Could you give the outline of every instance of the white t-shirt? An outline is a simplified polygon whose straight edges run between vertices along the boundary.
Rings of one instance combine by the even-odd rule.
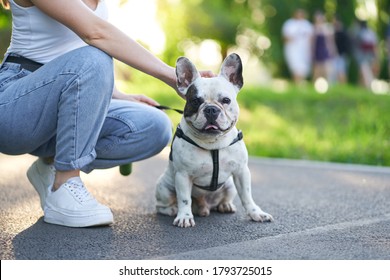
[[[290,19],[285,22],[282,28],[282,34],[286,39],[284,51],[286,60],[289,67],[292,71],[303,76],[305,76],[309,74],[311,62],[311,38],[313,34],[313,28],[312,24],[308,21],[304,19]]]
[[[12,13],[12,33],[10,45],[6,53],[14,53],[35,61],[44,64],[63,54],[75,49],[86,46],[85,42],[71,30],[57,21],[56,21],[42,12],[36,6],[28,7],[21,7],[12,0],[9,0]],[[108,19],[108,11],[104,0],[100,0],[98,5],[94,13],[104,19]]]

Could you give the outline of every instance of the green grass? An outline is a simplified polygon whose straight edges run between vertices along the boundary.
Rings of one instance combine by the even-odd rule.
[[[293,88],[280,95],[266,89],[247,89],[238,97],[241,105],[241,116],[239,125],[246,134],[246,142],[250,154],[259,156],[316,160],[390,166],[390,96],[377,96],[366,91],[350,87],[336,87],[331,89],[329,93],[322,95],[316,94],[314,90],[306,89],[302,92],[297,88]]]
[[[238,127],[244,132],[244,139],[250,155],[254,156],[340,162],[390,166],[390,95],[375,95],[365,90],[350,86],[333,86],[327,94],[317,94],[311,86],[297,87],[289,86],[282,92],[273,90],[269,88],[251,88],[245,86],[238,96],[238,101],[240,105],[240,116]],[[169,87],[151,82],[136,87],[128,85],[121,87],[131,92],[141,92],[154,98],[162,104],[179,108],[184,108],[184,103]],[[181,116],[174,112],[167,112],[172,120],[174,127],[179,121]]]

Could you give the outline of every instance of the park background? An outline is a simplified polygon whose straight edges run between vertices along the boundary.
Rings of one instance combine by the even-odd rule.
[[[241,109],[238,127],[244,132],[244,138],[251,156],[286,158],[390,166],[390,106],[388,62],[385,47],[386,28],[390,21],[390,0],[348,0],[342,1],[328,0],[198,0],[107,0],[110,10],[110,21],[169,64],[174,65],[177,58],[183,55],[188,57],[202,70],[210,69],[217,73],[224,57],[231,52],[237,52],[243,60],[245,85],[238,98]],[[323,10],[329,20],[337,13],[348,27],[357,19],[367,20],[369,25],[376,33],[380,41],[380,71],[377,79],[369,90],[358,85],[357,65],[351,58],[348,75],[348,84],[333,84],[318,88],[309,79],[306,84],[298,86],[291,83],[283,55],[282,25],[290,17],[296,8],[306,9],[309,21],[317,10]],[[116,72],[119,88],[130,93],[142,93],[154,98],[162,104],[183,109],[184,101],[165,85],[120,63],[116,63]],[[5,52],[9,42],[11,23],[10,13],[0,8],[0,53]],[[175,127],[181,116],[174,112],[167,112]]]

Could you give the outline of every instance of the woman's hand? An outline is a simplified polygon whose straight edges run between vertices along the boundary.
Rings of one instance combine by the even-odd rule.
[[[211,71],[207,70],[205,71],[199,71],[200,76],[203,78],[212,78],[217,76]],[[175,84],[174,90],[175,89],[178,95],[184,99],[185,99],[185,97],[177,88]]]
[[[153,99],[141,94],[126,94],[121,92],[116,88],[114,88],[113,95],[112,97],[115,99],[125,100],[133,102],[138,102],[146,104],[152,106],[158,106],[160,105],[157,101],[153,100]]]
[[[199,72],[201,76],[201,77],[206,78],[212,78],[217,76],[211,71],[207,71],[209,70],[205,71],[201,71]]]

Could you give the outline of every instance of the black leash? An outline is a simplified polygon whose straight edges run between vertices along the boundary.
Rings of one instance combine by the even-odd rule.
[[[127,176],[131,174],[132,172],[132,163],[128,163],[130,164],[124,164],[120,166],[120,172],[123,176]],[[183,114],[183,111],[178,109],[175,109],[167,106],[161,105],[157,105],[159,106],[153,106],[156,108],[162,110],[172,110],[177,112],[181,114]]]
[[[157,105],[159,106],[153,106],[156,108],[162,110],[172,110],[177,112],[181,114],[183,114],[183,110],[181,110],[177,109],[162,105]]]

